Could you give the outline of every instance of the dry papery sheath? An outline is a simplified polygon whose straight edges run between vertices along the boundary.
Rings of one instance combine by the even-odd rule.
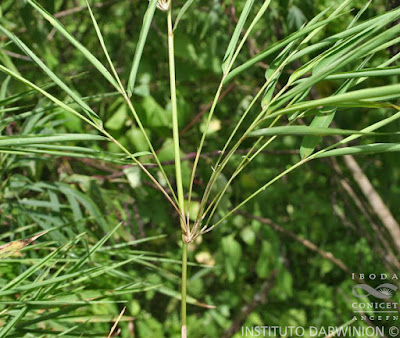
[[[165,12],[167,12],[169,10],[170,6],[170,0],[158,0],[157,3],[157,7],[161,10]]]

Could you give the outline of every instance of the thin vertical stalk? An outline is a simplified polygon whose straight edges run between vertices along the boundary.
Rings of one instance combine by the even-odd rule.
[[[184,207],[184,199],[182,179],[180,152],[178,118],[178,114],[176,94],[175,70],[174,51],[174,39],[172,21],[172,12],[171,7],[168,12],[167,18],[168,28],[168,44],[169,64],[170,86],[171,101],[172,113],[173,137],[174,149],[176,182],[178,198],[179,208],[183,216],[185,214]]]
[[[172,114],[173,136],[175,163],[175,172],[179,207],[181,215],[181,228],[185,230],[182,236],[182,262],[181,295],[181,326],[182,324],[181,334],[182,338],[187,338],[186,313],[186,292],[187,270],[187,237],[190,233],[189,224],[185,224],[183,220],[185,217],[185,209],[183,189],[180,153],[179,136],[178,114],[176,94],[175,67],[174,54],[174,35],[172,21],[172,5],[170,0],[167,17],[168,35],[168,45],[169,67],[170,80],[171,100]]]
[[[187,286],[187,247],[188,245],[183,239],[182,244],[182,265],[181,286],[181,326],[182,324],[181,331],[181,338],[186,338],[187,336],[186,312],[186,296],[187,290],[186,292]]]

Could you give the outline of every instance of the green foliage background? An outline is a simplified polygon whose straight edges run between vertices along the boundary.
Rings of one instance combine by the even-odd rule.
[[[66,244],[58,259],[34,274],[38,283],[47,274],[75,271],[71,266],[102,238],[122,222],[104,246],[84,263],[87,269],[110,265],[110,270],[76,284],[72,275],[60,284],[41,291],[50,300],[76,301],[101,296],[104,303],[94,304],[51,306],[47,310],[32,303],[21,313],[21,305],[12,305],[17,295],[3,295],[0,300],[0,325],[4,325],[11,317],[22,313],[23,317],[10,336],[46,336],[52,330],[105,336],[123,307],[127,308],[120,324],[122,337],[175,337],[180,334],[179,311],[180,236],[177,218],[165,199],[139,171],[125,164],[64,156],[0,154],[0,240],[5,243],[30,236],[39,231],[52,230],[21,251],[20,256],[7,257],[0,261],[0,286],[8,283],[46,255]],[[246,316],[245,325],[316,326],[340,326],[352,318],[352,280],[350,275],[303,245],[252,218],[248,214],[269,218],[284,228],[314,243],[344,262],[353,273],[387,273],[371,233],[371,220],[383,229],[375,214],[368,209],[369,220],[360,211],[339,185],[340,176],[329,159],[311,162],[267,189],[219,228],[190,245],[188,293],[194,301],[216,306],[212,309],[189,304],[189,337],[219,337],[230,327],[244,306],[252,301],[269,277],[276,275],[266,300]],[[185,131],[181,144],[184,185],[188,189],[192,161],[205,121],[205,113],[189,128],[185,128],[211,102],[221,75],[221,61],[244,1],[196,0],[180,23],[175,38],[180,128]],[[114,137],[133,152],[149,151],[122,100],[86,60],[24,1],[3,0],[0,5],[2,25],[14,32],[58,74],[89,101]],[[169,164],[173,159],[165,18],[158,10],[153,23],[140,67],[133,102],[149,133],[161,160]],[[112,59],[121,77],[127,80],[147,1],[142,0],[122,1],[113,0],[91,3]],[[265,82],[263,65],[254,67],[237,77],[217,108],[196,182],[194,200],[198,199],[210,174],[213,159],[254,94]],[[88,127],[36,95],[25,94],[22,101],[5,103],[3,108],[15,107],[17,113],[28,111],[33,113],[15,119],[15,111],[2,110],[0,129],[1,135],[71,133],[91,132]],[[305,22],[336,2],[325,0],[274,1],[239,57],[239,64],[267,46],[297,30]],[[284,136],[251,164],[229,190],[218,210],[219,218],[266,181],[297,161],[301,137]],[[399,156],[388,154],[357,157],[358,162],[396,218],[399,218],[400,185]],[[59,20],[100,60],[105,62],[84,1],[40,1],[50,13],[58,13]],[[45,86],[49,81],[34,64],[25,58],[4,36],[0,35],[0,61],[10,67],[15,68],[34,83]],[[340,128],[358,129],[391,114],[385,109],[366,110],[362,113],[349,111],[336,117],[335,122]],[[313,39],[318,40],[343,30],[365,3],[357,0],[352,3],[353,11],[348,11]],[[315,98],[329,95],[340,86],[333,80],[320,83],[311,94]],[[79,141],[71,144],[99,151],[117,151],[112,143]],[[370,5],[361,21],[383,13],[388,9],[385,1],[376,0]],[[337,162],[364,205],[365,200],[340,157]],[[222,188],[241,158],[240,153],[225,171],[218,184]],[[11,79],[7,90],[9,96],[29,90],[23,85]],[[298,67],[308,61],[308,56],[285,69],[282,82]],[[48,90],[61,100],[69,101],[55,86]],[[380,141],[378,136],[368,136],[356,144]],[[399,121],[381,130],[390,132],[399,130]],[[367,81],[386,86],[386,79],[374,78]],[[45,315],[51,316],[37,325],[32,320]],[[54,318],[50,315],[63,310],[65,317]],[[395,50],[380,51],[382,60]],[[33,289],[26,299],[33,301],[36,296]],[[167,174],[173,175],[173,166],[167,165]],[[180,8],[184,1],[174,1],[174,7]],[[332,144],[332,138],[324,138],[324,144]],[[399,79],[394,76],[389,79],[394,85]],[[153,237],[146,241],[137,243],[141,238]]]

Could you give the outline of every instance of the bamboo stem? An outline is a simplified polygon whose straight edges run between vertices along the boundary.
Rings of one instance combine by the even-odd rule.
[[[179,135],[178,118],[178,114],[176,94],[175,72],[174,49],[174,37],[172,27],[172,12],[171,7],[168,12],[167,18],[168,26],[168,44],[169,62],[170,84],[171,98],[172,114],[173,136],[175,163],[176,184],[177,188],[178,200],[180,210],[183,216],[185,214],[184,207],[184,199],[182,179],[181,163],[180,154]]]
[[[186,314],[186,294],[187,282],[186,284],[187,278],[187,248],[188,244],[183,239],[182,242],[183,246],[182,247],[182,266],[181,287],[181,297],[182,295],[181,304],[181,326],[182,324],[181,333],[181,338],[186,338],[187,336]]]
[[[177,106],[175,72],[174,49],[174,37],[172,21],[172,7],[170,2],[167,16],[168,34],[168,45],[169,65],[171,100],[172,114],[173,136],[175,163],[175,171],[178,201],[181,217],[180,224],[183,231],[182,238],[182,262],[181,295],[181,323],[182,327],[181,332],[181,338],[187,338],[186,313],[186,297],[187,267],[187,240],[190,233],[189,225],[184,221],[185,217],[185,207],[183,190],[182,177],[179,139],[178,111]]]

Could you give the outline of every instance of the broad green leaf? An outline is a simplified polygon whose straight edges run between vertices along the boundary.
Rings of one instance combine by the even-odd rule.
[[[274,255],[273,249],[271,243],[267,241],[263,240],[261,244],[261,248],[259,250],[259,256],[256,265],[256,271],[257,275],[260,279],[264,279],[270,275],[272,269],[271,264],[272,260],[269,258]]]
[[[148,96],[143,98],[141,102],[141,106],[145,113],[147,125],[153,127],[171,127],[172,122],[171,119],[171,115],[156,101],[154,97]]]
[[[117,130],[121,130],[121,129],[125,124],[128,116],[127,112],[127,108],[126,105],[122,104],[117,109],[113,115],[109,118],[105,124],[106,129]]]
[[[125,133],[127,138],[135,148],[136,150],[147,153],[147,151],[149,147],[143,134],[138,128],[132,127]],[[149,131],[148,134],[150,135]]]
[[[336,107],[332,109],[322,109],[318,115],[317,114],[311,123],[309,127],[324,128],[328,128],[332,121],[335,115]],[[320,136],[309,135],[304,137],[300,149],[300,155],[302,159],[307,157],[313,152],[315,148],[321,140]]]
[[[242,250],[240,244],[234,239],[234,235],[230,235],[223,238],[221,244],[224,255],[224,259],[225,271],[227,275],[228,282],[233,282],[236,278],[236,268],[240,261],[242,254]]]
[[[294,41],[285,47],[285,48],[272,62],[269,66],[265,73],[266,80],[270,82],[267,87],[265,91],[264,95],[261,101],[261,107],[263,108],[268,105],[271,100],[279,78],[282,73],[285,59],[287,59],[288,54],[290,53],[294,46]]]
[[[134,190],[142,185],[141,178],[141,172],[140,168],[136,167],[128,167],[123,170],[123,172],[127,178],[130,185]]]

